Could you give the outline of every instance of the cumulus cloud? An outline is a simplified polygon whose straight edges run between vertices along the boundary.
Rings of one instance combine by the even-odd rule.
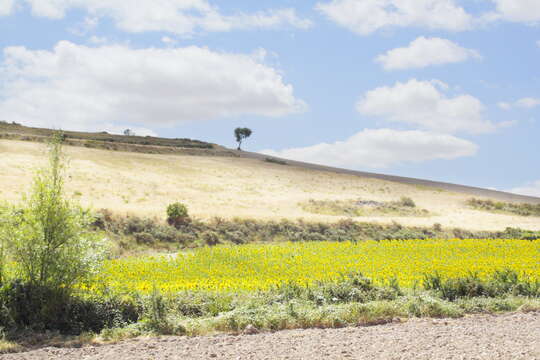
[[[339,167],[354,168],[368,167],[373,168],[384,168],[394,165],[410,162],[416,163],[439,159],[449,160],[473,155],[478,151],[478,146],[472,142],[449,135],[435,133],[423,131],[402,131],[390,129],[366,129],[343,141],[332,143],[323,143],[307,147],[287,149],[279,151],[271,150],[263,150],[262,153],[272,156],[276,156],[289,159]]]
[[[357,110],[364,115],[375,116],[391,122],[402,123],[438,132],[447,133],[465,132],[470,133],[484,133],[492,131],[498,126],[483,118],[484,106],[478,99],[470,95],[461,95],[449,98],[445,93],[449,85],[437,80],[427,81],[420,81],[413,79],[405,83],[397,82],[393,87],[383,86],[367,92],[360,99],[357,104]]]
[[[533,182],[524,185],[524,186],[514,188],[508,191],[518,194],[531,196],[540,197],[540,180]]]
[[[528,109],[540,106],[540,98],[526,97],[511,103],[507,102],[502,102],[498,103],[498,105],[501,109],[508,110],[512,109],[513,108],[526,108]]]
[[[419,37],[410,43],[408,47],[397,48],[389,51],[384,54],[377,57],[375,61],[379,63],[387,70],[400,70],[414,68],[421,68],[434,65],[463,62],[471,58],[480,59],[480,54],[475,50],[464,48],[449,40],[440,38],[431,38]]]
[[[106,124],[140,124],[151,128],[171,126],[190,121],[223,118],[242,115],[279,116],[304,111],[307,105],[294,96],[292,86],[285,83],[280,72],[252,55],[217,52],[202,47],[133,49],[124,45],[89,47],[63,41],[58,43],[52,51],[31,50],[24,47],[9,47],[4,50],[4,61],[0,68],[0,76],[5,80],[0,87],[0,118],[37,126],[60,127],[65,129],[98,130]]]
[[[500,102],[496,105],[498,105],[498,107],[504,110],[510,110],[512,108],[512,104],[511,104],[507,102]]]
[[[456,4],[454,0],[333,0],[329,2],[321,2],[317,4],[316,8],[336,23],[352,31],[362,35],[367,35],[381,29],[392,27],[407,27],[411,26],[454,31],[462,31],[472,28],[474,18],[461,7]]]
[[[493,12],[486,15],[489,20],[502,20],[514,22],[519,22],[533,24],[540,22],[540,2],[537,0],[492,0],[496,6],[496,10]]]
[[[283,26],[291,26],[304,29],[312,25],[311,21],[297,16],[295,10],[290,8],[282,9],[275,9],[248,14],[244,13],[239,13],[231,15],[223,15],[216,6],[211,5],[207,0],[166,0],[138,1],[135,5],[132,1],[118,0],[19,0],[27,3],[35,16],[57,19],[63,18],[69,10],[82,10],[96,18],[106,17],[112,19],[120,29],[130,32],[163,31],[181,35],[190,34],[198,30],[207,31],[229,31],[234,29],[257,28],[273,28]]]
[[[0,0],[0,16],[4,16],[9,15],[12,13],[14,6],[14,0]]]
[[[536,98],[526,97],[528,98],[523,98],[519,100],[516,102],[516,106],[524,108],[532,108],[540,105],[540,98]]]

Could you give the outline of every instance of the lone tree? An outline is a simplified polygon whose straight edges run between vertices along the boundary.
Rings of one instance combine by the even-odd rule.
[[[125,129],[123,133],[125,137],[126,136],[135,136],[135,133],[130,129]]]
[[[238,150],[241,150],[241,145],[243,140],[251,136],[252,132],[252,130],[248,128],[236,128],[235,130],[235,134],[236,140],[238,143]]]

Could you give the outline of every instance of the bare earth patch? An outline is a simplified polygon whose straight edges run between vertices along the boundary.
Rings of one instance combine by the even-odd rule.
[[[480,315],[455,320],[449,319],[431,319],[411,320],[402,324],[392,324],[379,326],[337,329],[319,329],[284,331],[279,332],[237,336],[225,335],[192,338],[182,337],[165,337],[153,339],[137,339],[113,345],[75,349],[46,348],[18,354],[3,355],[2,359],[10,360],[59,359],[210,359],[382,359],[428,359],[432,360],[437,359],[533,360],[540,359],[540,313],[536,312],[507,314],[498,316]]]

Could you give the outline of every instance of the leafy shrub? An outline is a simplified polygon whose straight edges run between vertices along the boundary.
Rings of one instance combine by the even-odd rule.
[[[278,159],[269,157],[266,157],[265,160],[265,162],[281,165],[287,165],[287,162],[283,160]]]
[[[175,202],[177,203],[170,204],[167,208],[167,222],[171,225],[177,228],[184,225],[187,225],[190,221],[187,208],[183,203]]]
[[[50,144],[48,167],[38,171],[34,178],[32,191],[29,197],[24,198],[22,208],[10,210],[8,214],[4,214],[2,228],[0,232],[0,243],[7,245],[10,257],[15,263],[18,277],[34,286],[61,290],[69,294],[75,284],[89,280],[99,268],[104,257],[104,243],[91,231],[90,224],[94,221],[89,213],[65,198],[64,193],[64,176],[65,164],[60,137],[56,136]]]
[[[148,244],[146,245],[154,244],[155,242],[155,238],[151,234],[144,232],[140,233],[136,233],[135,236],[136,241],[140,244]]]
[[[481,280],[476,273],[471,273],[464,277],[452,279],[443,279],[438,273],[425,275],[424,280],[424,288],[427,290],[433,290],[439,294],[443,299],[454,301],[460,298],[489,297],[496,297],[506,295],[513,295],[533,297],[540,297],[540,281],[536,280],[535,281],[522,278],[513,270],[503,270],[495,272],[488,280]]]
[[[413,208],[417,206],[416,205],[414,201],[409,197],[402,197],[398,203],[400,206]]]
[[[0,289],[0,323],[5,327],[11,330],[54,331],[59,331],[64,334],[71,334],[76,335],[87,331],[98,332],[107,327],[121,326],[138,321],[140,311],[137,305],[131,301],[104,297],[84,298],[76,297],[58,289],[23,282],[19,280],[15,280],[3,285]]]
[[[216,232],[212,231],[207,231],[203,233],[202,233],[201,237],[205,245],[214,246],[220,244],[220,241],[219,236]]]
[[[473,198],[466,201],[467,205],[475,209],[494,212],[502,212],[514,214],[522,216],[540,216],[540,204],[519,203],[501,202],[497,202],[490,200],[484,200]]]

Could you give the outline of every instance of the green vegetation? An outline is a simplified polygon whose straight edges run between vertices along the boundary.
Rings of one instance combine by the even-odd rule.
[[[15,268],[17,278],[34,286],[43,287],[69,292],[75,284],[80,283],[93,276],[98,269],[104,256],[103,244],[89,228],[92,218],[87,212],[64,198],[64,156],[62,152],[61,139],[57,135],[50,145],[48,167],[38,171],[34,178],[32,193],[23,199],[21,207],[4,210],[0,243],[8,258],[18,264]]]
[[[170,204],[167,208],[167,220],[168,224],[173,226],[176,228],[186,225],[190,222],[190,220],[187,207],[184,204],[176,202],[177,203]]]
[[[191,139],[173,139],[145,136],[137,136],[133,135],[127,136],[110,134],[106,132],[93,133],[83,132],[63,131],[63,140],[66,144],[71,140],[75,140],[94,141],[100,143],[110,143],[138,145],[150,145],[164,147],[210,149],[215,148],[213,144]],[[46,139],[50,138],[55,135],[55,130],[26,127],[19,124],[12,123],[0,122],[0,133],[12,133],[30,137],[35,136],[42,137]]]
[[[159,292],[155,279],[151,293],[135,289],[127,291],[120,290],[104,280],[104,259],[137,252],[186,249],[181,255],[189,256],[187,249],[225,244],[326,241],[399,240],[437,238],[522,239],[531,240],[540,239],[540,233],[508,228],[505,232],[472,232],[459,229],[446,229],[437,224],[428,228],[363,223],[345,220],[333,224],[286,220],[276,221],[262,221],[241,219],[227,220],[216,218],[206,222],[190,218],[186,206],[180,203],[171,204],[167,209],[167,222],[130,216],[122,217],[105,210],[93,214],[67,199],[64,193],[65,160],[62,151],[62,141],[70,141],[68,136],[57,136],[50,146],[48,166],[36,173],[30,195],[16,206],[0,205],[0,353],[19,350],[18,339],[37,333],[55,333],[80,335],[80,339],[90,339],[97,333],[104,339],[114,340],[146,334],[198,335],[219,332],[241,333],[249,326],[258,330],[274,330],[298,328],[377,324],[413,317],[459,317],[469,313],[540,310],[540,282],[516,271],[501,269],[488,276],[466,275],[446,278],[438,273],[425,274],[423,281],[400,284],[397,278],[386,278],[386,282],[376,281],[356,271],[344,273],[338,278],[309,282],[291,279],[253,290],[226,290],[222,292],[203,290],[195,284],[188,290]],[[422,213],[411,198],[403,198],[398,201],[371,206],[381,212]],[[241,275],[238,267],[232,267],[231,282]],[[110,253],[101,239],[106,237],[115,248]],[[320,251],[311,251],[311,257],[321,257]],[[286,255],[293,260],[298,254],[291,253]],[[246,262],[248,270],[257,269]],[[84,138],[85,141],[107,141]],[[232,252],[239,247],[228,247]],[[390,241],[391,246],[400,245]]]
[[[61,141],[61,136],[57,135],[50,144],[48,167],[40,170],[36,173],[31,194],[24,198],[20,208],[4,207],[0,214],[0,242],[2,270],[0,289],[0,327],[10,329],[30,328],[37,330],[56,329],[66,331],[76,331],[80,326],[84,329],[95,327],[88,322],[100,322],[96,302],[86,302],[76,297],[76,293],[80,291],[80,287],[91,282],[101,267],[104,256],[104,244],[89,227],[93,219],[88,213],[64,197],[64,170],[65,164]]]
[[[170,299],[155,293],[145,300],[152,302],[157,295],[161,305],[152,307],[157,314],[149,313],[145,316],[158,316],[160,326],[167,324],[166,328],[174,333],[195,335],[218,331],[233,332],[242,332],[249,324],[260,330],[272,331],[285,329],[319,327],[325,328],[358,325],[380,324],[394,321],[398,318],[421,317],[460,317],[467,313],[485,313],[517,310],[519,307],[540,309],[539,284],[532,284],[526,281],[508,282],[498,274],[483,282],[466,278],[453,280],[457,284],[475,282],[479,287],[503,289],[495,296],[473,293],[461,295],[459,285],[453,290],[458,296],[451,300],[446,299],[438,289],[427,290],[428,284],[420,284],[417,289],[403,289],[395,282],[391,282],[385,286],[377,286],[369,279],[358,273],[344,275],[341,280],[332,282],[321,282],[308,287],[293,283],[283,284],[268,291],[245,294],[220,294],[197,292],[178,293]],[[534,292],[521,295],[522,289],[536,287]],[[148,321],[141,324],[149,329]],[[508,271],[511,277],[515,275]]]
[[[540,239],[540,232],[528,231],[515,228],[508,228],[504,231],[470,231],[458,228],[443,228],[439,223],[431,227],[408,227],[395,223],[387,225],[343,220],[333,223],[323,223],[285,220],[277,221],[265,221],[249,219],[239,219],[227,220],[220,218],[214,218],[205,222],[195,219],[177,228],[168,225],[156,219],[133,216],[118,216],[106,210],[99,210],[95,216],[94,226],[95,230],[105,232],[113,243],[113,252],[116,257],[130,254],[153,253],[157,251],[168,252],[207,246],[226,244],[268,243],[290,241],[342,241],[432,239],[520,239],[531,240]]]
[[[278,159],[269,157],[266,157],[265,160],[265,162],[281,165],[287,165],[287,162],[283,160]]]
[[[501,213],[514,214],[522,216],[540,216],[540,204],[516,203],[501,202],[497,202],[490,200],[483,200],[472,198],[467,201],[467,205],[475,209],[487,211],[492,212]]]
[[[403,197],[397,201],[383,202],[359,200],[309,200],[308,202],[299,204],[304,211],[318,214],[355,217],[366,216],[429,216],[429,212],[424,209],[417,209],[414,201],[411,198]]]
[[[252,130],[248,128],[236,128],[234,132],[237,143],[238,141],[238,146],[237,150],[241,150],[242,141],[248,138],[252,135]]]

